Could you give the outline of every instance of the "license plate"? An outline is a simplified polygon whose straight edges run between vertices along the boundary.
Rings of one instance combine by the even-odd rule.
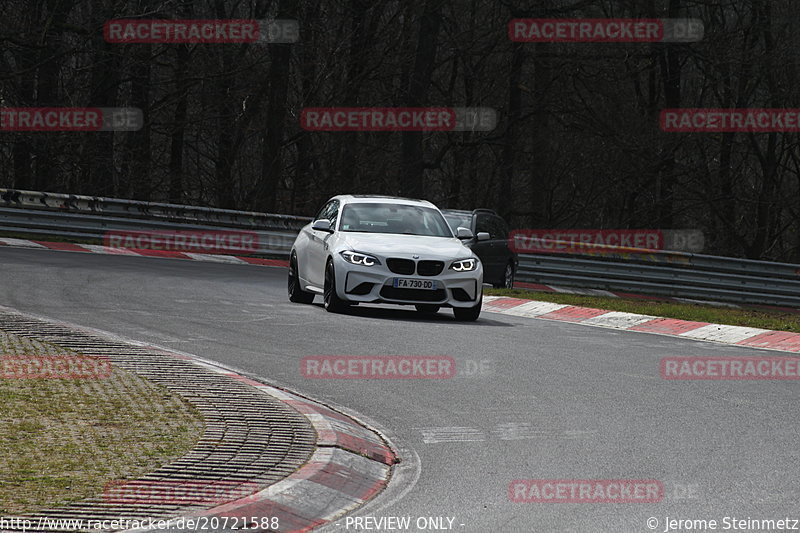
[[[436,290],[438,284],[433,280],[426,280],[406,278],[394,278],[393,283],[393,288],[419,289],[426,290]]]

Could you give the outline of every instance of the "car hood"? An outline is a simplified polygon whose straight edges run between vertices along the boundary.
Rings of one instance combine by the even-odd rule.
[[[354,233],[345,232],[340,234],[339,251],[347,249],[384,256],[409,257],[416,254],[423,258],[455,259],[473,257],[473,252],[462,244],[460,240],[452,238],[396,234]]]

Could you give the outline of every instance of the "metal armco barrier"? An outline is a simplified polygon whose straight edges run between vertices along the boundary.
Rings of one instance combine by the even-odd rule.
[[[591,288],[659,296],[665,296],[743,304],[759,304],[800,308],[800,265],[740,259],[679,252],[649,251],[619,253],[603,252],[596,257],[558,254],[546,255],[521,255],[517,280],[523,282],[579,288]]]
[[[800,308],[800,265],[740,259],[680,252],[599,250],[588,254],[521,254],[517,281],[580,288],[588,288],[744,304],[760,304]],[[218,230],[222,228],[238,228],[256,232],[260,238],[259,253],[286,258],[298,230],[311,219],[301,217],[93,197],[0,189],[0,229],[19,233],[100,239],[109,230]]]
[[[298,230],[311,220],[303,217],[200,207],[109,198],[4,189],[0,188],[0,229],[11,232],[85,239],[102,239],[107,231],[212,231],[224,228],[251,231],[258,235],[258,253],[281,258],[287,257]]]

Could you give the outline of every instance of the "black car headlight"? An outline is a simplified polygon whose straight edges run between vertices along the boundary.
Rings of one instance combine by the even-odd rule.
[[[465,272],[475,270],[477,267],[477,259],[473,258],[468,258],[470,259],[465,259],[454,261],[449,268],[457,272]]]
[[[369,267],[381,263],[378,259],[370,255],[352,251],[342,251],[341,254],[345,261],[355,265],[365,266]]]

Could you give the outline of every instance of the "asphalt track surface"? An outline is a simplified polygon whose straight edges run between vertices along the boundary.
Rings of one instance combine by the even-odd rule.
[[[415,528],[419,517],[453,517],[452,530],[466,532],[665,531],[665,519],[715,519],[722,531],[724,516],[740,519],[800,519],[800,453],[797,381],[663,381],[659,375],[659,359],[666,356],[781,355],[777,353],[660,336],[486,313],[475,323],[457,323],[448,309],[431,318],[420,318],[412,308],[361,305],[350,315],[330,315],[317,305],[290,304],[286,297],[285,269],[151,258],[0,248],[0,304],[210,358],[356,413],[386,433],[397,447],[403,460],[388,490],[352,517],[411,517],[412,531],[435,531]],[[314,380],[301,376],[300,359],[313,355],[452,355],[461,374],[448,380]],[[656,479],[664,483],[665,497],[660,503],[516,503],[509,501],[508,484],[514,479]],[[368,531],[342,519],[324,531]],[[486,371],[468,373],[482,360]],[[659,521],[654,529],[646,524],[651,516]]]

